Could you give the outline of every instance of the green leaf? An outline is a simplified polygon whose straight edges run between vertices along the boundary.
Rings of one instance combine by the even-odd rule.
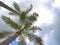
[[[20,12],[20,8],[18,4],[15,2],[14,1],[13,5],[16,10]]]
[[[9,18],[5,16],[2,16],[2,19],[13,28],[16,29],[20,29],[22,27],[20,26],[14,22]]]
[[[25,21],[26,17],[26,13],[24,12],[22,12],[20,16],[20,20],[23,21]]]
[[[27,18],[31,21],[37,21],[38,14],[35,12],[30,16]]]
[[[18,45],[26,45],[25,37],[23,36],[26,34],[23,34],[19,35],[18,39],[20,40],[20,44]]]
[[[28,6],[28,10],[27,8],[25,12],[27,14],[32,10],[33,6],[31,4],[29,8]]]
[[[32,24],[27,22],[26,23],[24,27],[24,29],[28,30],[30,28]]]
[[[35,12],[32,14],[36,17],[40,16]]]
[[[20,45],[26,45],[26,41],[24,39],[20,41]]]
[[[24,39],[22,35],[22,34],[18,36],[18,40],[20,40],[20,41]]]
[[[36,21],[37,20],[35,16],[34,15],[31,15],[31,16],[27,18],[31,21]]]
[[[38,45],[43,45],[41,37],[35,37],[35,40]]]
[[[27,34],[28,37],[31,42],[33,38],[34,37],[30,34]]]
[[[29,32],[24,33],[27,35],[30,41],[34,41],[33,40],[37,43],[35,44],[43,45],[41,37],[37,37],[36,35],[28,33]]]
[[[37,26],[33,26],[28,30],[32,30],[33,32],[37,30],[41,30],[41,28]]]
[[[31,35],[27,29],[24,33],[26,36],[26,38],[27,36],[29,40],[32,41],[32,37],[34,37],[32,35],[34,34]]]
[[[3,38],[8,36],[14,33],[10,31],[3,31],[5,32],[0,32],[0,38]]]
[[[28,35],[31,42],[32,41],[34,40],[36,44],[41,45],[43,45],[41,37],[37,37],[36,35],[32,35],[30,34]]]

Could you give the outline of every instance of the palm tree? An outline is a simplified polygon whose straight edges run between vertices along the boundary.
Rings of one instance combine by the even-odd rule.
[[[20,17],[19,18],[19,19],[18,23],[14,22],[13,20],[6,16],[2,16],[1,18],[6,22],[6,24],[10,25],[15,31],[16,29],[16,32],[8,31],[0,32],[0,38],[8,37],[6,40],[1,43],[0,44],[1,45],[7,45],[17,38],[18,36],[21,43],[19,44],[22,45],[26,45],[26,41],[25,41],[27,37],[30,41],[33,41],[33,39],[35,43],[39,45],[43,45],[41,37],[37,37],[39,36],[34,35],[34,32],[38,30],[41,30],[40,27],[36,26],[33,25],[36,20],[37,20],[38,15],[35,11],[34,13],[30,15],[28,14],[32,9],[32,5],[29,5],[31,6],[27,9],[23,11],[20,9],[19,5],[15,2],[14,1],[13,5],[15,9],[15,10],[11,8],[2,2],[0,0],[0,6],[1,6],[11,11],[10,13],[9,11],[9,15],[16,16]]]

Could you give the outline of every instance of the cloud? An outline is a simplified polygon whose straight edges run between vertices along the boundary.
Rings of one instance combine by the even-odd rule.
[[[46,33],[43,40],[44,40],[44,44],[47,45],[56,45],[56,39],[55,41],[53,36],[54,34],[54,30],[49,31],[51,32]]]
[[[54,0],[54,2],[52,4],[53,7],[60,7],[60,0]]]
[[[43,39],[44,40],[44,44],[47,45],[60,45],[60,32],[58,30],[54,29],[54,30],[49,31],[51,32],[46,33]]]

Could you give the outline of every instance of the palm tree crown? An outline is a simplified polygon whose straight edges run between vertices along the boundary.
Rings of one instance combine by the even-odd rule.
[[[30,15],[28,14],[32,9],[32,5],[29,6],[31,7],[27,9],[23,11],[22,11],[19,6],[15,1],[13,4],[13,5],[16,11],[20,13],[20,15],[18,15],[13,12],[9,12],[9,15],[16,16],[20,17],[19,18],[19,19],[18,23],[14,22],[13,20],[6,16],[2,16],[1,18],[6,22],[6,24],[10,25],[15,31],[16,29],[16,32],[7,32],[9,31],[0,32],[0,38],[3,38],[8,36],[8,39],[12,33],[13,34],[17,32],[17,34],[19,30],[21,33],[18,37],[19,37],[20,43],[21,41],[20,45],[26,45],[26,41],[25,41],[27,37],[30,41],[33,41],[33,39],[35,43],[39,45],[43,45],[42,40],[41,38],[36,36],[35,34],[34,36],[34,32],[38,30],[41,30],[40,27],[33,25],[35,21],[37,21],[38,14],[35,12],[34,13]],[[22,30],[24,31],[21,31]],[[32,32],[32,33],[31,34],[31,32]]]

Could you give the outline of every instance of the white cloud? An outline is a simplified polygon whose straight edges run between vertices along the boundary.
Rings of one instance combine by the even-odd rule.
[[[54,31],[54,30],[49,31],[51,32],[46,33],[43,39],[44,45],[50,45],[50,43],[53,44],[55,43],[53,41],[55,40],[51,37],[53,37]]]
[[[60,0],[54,0],[54,2],[52,4],[53,7],[60,7]]]

